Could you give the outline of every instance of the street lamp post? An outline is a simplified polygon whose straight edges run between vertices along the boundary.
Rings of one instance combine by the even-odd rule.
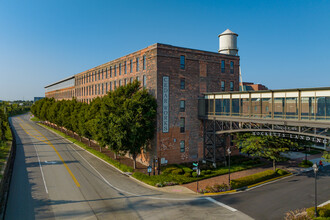
[[[228,177],[228,181],[229,185],[228,183],[229,189],[231,189],[230,178],[230,159],[231,151],[229,146],[227,150],[227,151],[229,158],[229,164],[228,162],[229,166],[229,171],[228,175],[229,173]]]
[[[316,182],[317,178],[318,167],[316,163],[315,162],[313,166],[312,166],[314,171],[315,177],[315,217],[317,217],[317,180]]]

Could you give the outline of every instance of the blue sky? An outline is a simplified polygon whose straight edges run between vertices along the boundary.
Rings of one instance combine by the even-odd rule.
[[[295,0],[275,1],[266,0],[260,1],[217,0],[211,1],[178,1],[151,1],[54,0],[36,0],[24,1],[12,0],[0,2],[0,100],[15,100],[20,99],[31,100],[35,96],[44,96],[44,86],[72,75],[156,43],[163,43],[179,46],[217,52],[219,46],[218,35],[228,28],[237,33],[243,80],[263,84],[272,89],[322,87],[330,86],[330,1],[299,1]]]

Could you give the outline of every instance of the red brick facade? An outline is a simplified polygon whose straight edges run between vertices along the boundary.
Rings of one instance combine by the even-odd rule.
[[[81,101],[89,103],[94,97],[105,95],[109,90],[113,90],[120,85],[124,85],[137,78],[141,81],[141,85],[145,85],[148,90],[156,97],[158,106],[157,113],[157,129],[155,137],[151,144],[151,151],[147,154],[141,156],[141,162],[148,164],[154,157],[163,158],[170,163],[179,163],[198,160],[203,158],[203,147],[202,124],[198,117],[198,99],[205,92],[216,92],[221,91],[221,84],[225,86],[223,90],[228,91],[233,90],[238,92],[239,84],[239,57],[204,51],[178,47],[162,44],[155,44],[146,48],[75,75],[75,86],[74,93],[76,98]],[[163,133],[163,76],[169,76],[169,132]],[[184,131],[180,131],[180,122],[184,117]],[[185,101],[185,108],[180,110],[180,101]],[[221,70],[221,62],[225,61],[225,68]],[[184,88],[179,88],[182,80],[184,81]],[[184,61],[184,67],[180,64],[180,59]]]

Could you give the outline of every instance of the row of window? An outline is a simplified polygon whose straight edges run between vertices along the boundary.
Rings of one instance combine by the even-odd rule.
[[[92,82],[109,78],[116,77],[118,72],[118,76],[122,74],[122,69],[124,69],[124,74],[127,74],[128,68],[129,65],[129,72],[132,73],[133,71],[133,62],[132,58],[129,62],[125,61],[124,62],[122,66],[122,63],[117,64],[119,65],[110,66],[104,69],[102,69],[88,73],[87,73],[80,77],[76,79],[76,85],[80,85]],[[135,64],[136,72],[138,72],[140,67],[139,66],[139,58],[137,57],[135,61]],[[146,68],[146,57],[144,54],[142,62],[142,67],[144,71]]]
[[[185,57],[186,56],[182,55],[180,57],[180,69],[183,69],[184,71],[185,67]],[[221,73],[225,73],[226,71],[225,64],[225,60],[221,60]],[[230,61],[230,73],[233,74],[234,72],[234,62],[232,61]]]
[[[115,90],[117,87],[121,86],[126,85],[133,82],[133,77],[129,78],[126,78],[122,80],[108,82],[104,83],[96,84],[79,88],[76,89],[76,92],[77,96],[84,96],[99,95],[103,95],[107,93],[109,91]],[[146,77],[147,76],[143,75],[142,83],[145,88],[146,86]],[[139,76],[138,77],[137,75],[136,80],[140,81]]]

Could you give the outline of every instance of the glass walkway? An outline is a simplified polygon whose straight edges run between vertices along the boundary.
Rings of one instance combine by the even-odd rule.
[[[330,87],[325,87],[323,88],[293,89],[279,90],[252,91],[246,92],[229,92],[205,93],[203,98],[199,99],[199,117],[202,118],[236,118],[245,118],[293,121],[313,121],[330,123]]]

